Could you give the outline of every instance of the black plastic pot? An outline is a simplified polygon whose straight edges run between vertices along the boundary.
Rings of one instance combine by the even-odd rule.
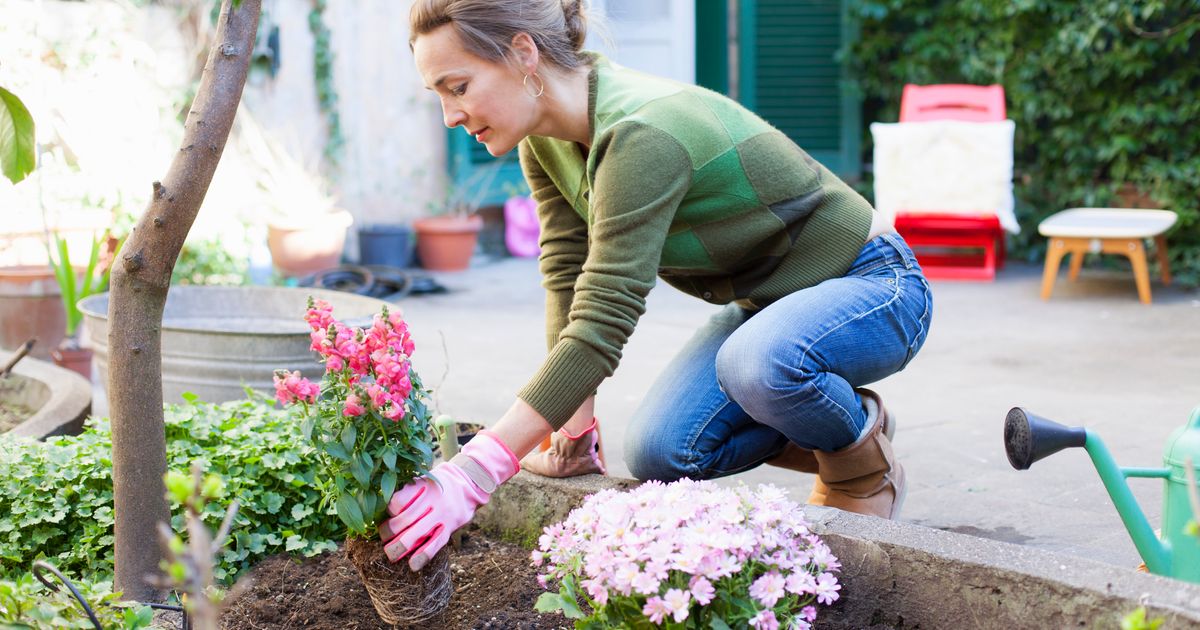
[[[374,225],[361,228],[358,233],[360,261],[361,265],[379,265],[403,268],[412,266],[414,237],[410,227],[402,225]]]

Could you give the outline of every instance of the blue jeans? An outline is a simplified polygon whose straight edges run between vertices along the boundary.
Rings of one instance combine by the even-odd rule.
[[[756,312],[729,304],[701,327],[662,373],[635,413],[625,439],[624,459],[635,478],[670,481],[684,477],[706,479],[737,473],[754,467],[778,454],[789,440],[804,448],[831,451],[850,445],[863,433],[868,419],[855,389],[904,369],[924,343],[932,315],[932,292],[910,248],[895,233],[880,235],[866,244],[846,275],[791,294]]]

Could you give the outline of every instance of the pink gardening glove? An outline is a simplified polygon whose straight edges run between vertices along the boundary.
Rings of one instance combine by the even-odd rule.
[[[445,545],[453,532],[471,520],[477,508],[485,504],[498,486],[512,477],[520,468],[517,457],[492,431],[482,430],[449,461],[439,464],[427,475],[412,482],[393,494],[388,506],[389,518],[379,525],[380,538],[384,541],[385,553],[393,563],[407,556],[411,570],[418,571]]]

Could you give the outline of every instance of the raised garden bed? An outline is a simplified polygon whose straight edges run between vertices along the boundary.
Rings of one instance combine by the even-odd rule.
[[[247,575],[249,585],[229,599],[221,618],[222,627],[229,630],[255,628],[325,630],[385,630],[393,627],[380,620],[353,567],[340,549],[301,561],[286,555],[274,556],[262,562]],[[546,629],[573,628],[573,624],[563,616],[535,613],[533,604],[543,590],[538,585],[528,551],[516,545],[485,536],[479,529],[473,528],[464,532],[461,547],[453,553],[451,564],[455,590],[449,609],[440,617],[424,624],[422,628],[456,629],[463,628]]]

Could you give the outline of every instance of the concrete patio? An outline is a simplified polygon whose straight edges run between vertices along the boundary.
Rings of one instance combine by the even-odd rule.
[[[902,518],[909,523],[1070,554],[1134,568],[1140,560],[1084,451],[1063,452],[1019,473],[1006,460],[1001,435],[1007,409],[1018,405],[1062,423],[1084,425],[1100,433],[1122,466],[1161,466],[1164,442],[1200,402],[1200,292],[1153,285],[1153,306],[1140,305],[1130,274],[1086,269],[1077,283],[1061,277],[1049,302],[1038,299],[1041,266],[1010,264],[993,283],[934,282],[935,315],[928,343],[906,371],[875,384],[900,420],[894,447],[906,466],[911,486]],[[419,346],[413,361],[428,386],[435,387],[439,410],[465,420],[492,423],[506,408],[544,355],[542,293],[535,261],[526,259],[476,260],[470,271],[437,276],[450,293],[408,298],[401,302]],[[620,449],[627,419],[661,368],[698,325],[717,309],[660,283],[648,298],[648,310],[632,338],[617,374],[601,386],[597,405],[611,474],[628,477]],[[813,480],[806,475],[765,466],[725,480],[729,483],[771,482],[786,487],[798,501],[806,496]],[[1156,528],[1160,515],[1161,481],[1134,480],[1133,489]]]

